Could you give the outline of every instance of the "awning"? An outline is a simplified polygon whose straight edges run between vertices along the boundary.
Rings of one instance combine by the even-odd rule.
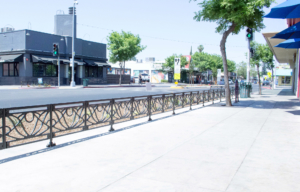
[[[291,69],[276,69],[276,73],[275,71],[276,76],[292,76],[292,74],[293,70]]]
[[[57,57],[45,56],[32,55],[32,62],[35,63],[46,63],[57,64],[57,59],[58,59]],[[69,60],[64,58],[60,58],[60,64],[70,64],[70,61]]]
[[[106,66],[110,67],[110,65],[105,62],[90,60],[84,60],[88,65],[93,66]]]
[[[279,39],[271,38],[277,34],[277,32],[272,32],[274,33],[263,33],[263,35],[270,48],[278,62],[281,63],[289,63],[289,64],[293,63],[295,58],[294,59],[295,54],[297,51],[297,49],[286,49],[275,47],[273,47],[286,40],[284,39]]]
[[[75,59],[74,62],[75,64],[80,65],[85,65],[86,63],[82,61],[78,60]]]
[[[23,62],[23,56],[22,54],[19,54],[15,55],[6,55],[0,56],[0,63],[11,62]]]

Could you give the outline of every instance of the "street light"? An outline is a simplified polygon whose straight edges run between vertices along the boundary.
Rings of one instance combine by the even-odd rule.
[[[75,44],[74,46],[75,38],[75,5],[78,5],[78,1],[74,0],[73,9],[73,22],[72,37],[72,76],[71,85],[69,86],[74,87],[76,86],[74,79],[74,62],[75,52],[74,48]]]

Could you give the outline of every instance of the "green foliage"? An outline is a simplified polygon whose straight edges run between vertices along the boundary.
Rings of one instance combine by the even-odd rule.
[[[199,45],[197,48],[200,53],[203,52],[204,48],[204,46],[203,45]]]
[[[232,32],[237,35],[241,29],[245,27],[249,27],[254,29],[254,31],[260,31],[263,27],[264,29],[263,18],[264,13],[263,8],[266,7],[270,7],[271,3],[275,2],[275,0],[204,0],[198,4],[202,9],[195,13],[194,19],[198,21],[203,21],[216,22],[218,25],[215,32],[222,33],[228,30],[233,23],[236,25]]]
[[[266,44],[260,44],[256,42],[251,42],[251,46],[254,51],[254,55],[253,56],[250,60],[250,63],[253,65],[260,66],[262,62],[268,66],[268,68],[274,67],[273,53],[271,51],[268,45]]]
[[[114,63],[123,61],[127,61],[133,58],[140,52],[146,48],[146,47],[141,45],[141,38],[137,35],[133,35],[132,33],[123,31],[120,33],[114,31],[114,32],[110,33],[110,34],[107,39],[108,44],[107,42],[109,53],[109,58],[110,62]]]
[[[246,62],[242,62],[238,64],[237,67],[237,74],[240,78],[242,76],[245,80],[247,76],[247,64]],[[257,76],[257,73],[254,67],[251,67],[250,70],[250,76],[255,77]]]
[[[217,77],[217,69],[221,69],[223,72],[223,64],[222,57],[219,55],[206,53],[204,52],[196,52],[192,57],[194,63],[196,68],[201,72],[208,70],[212,70],[213,74],[213,77]],[[228,64],[228,71],[232,72],[235,71],[236,67],[235,61],[227,60]]]
[[[186,65],[188,64],[186,57],[185,57],[181,55],[179,55],[173,54],[173,55],[165,59],[165,63],[162,66],[162,71],[166,72],[170,71],[174,71],[174,60],[175,58],[179,58],[179,57],[181,58],[180,62],[181,60],[181,68],[182,68]]]

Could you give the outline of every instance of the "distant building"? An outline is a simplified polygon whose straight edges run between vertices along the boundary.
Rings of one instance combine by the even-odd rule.
[[[155,57],[148,57],[144,60],[147,62],[153,62],[154,64],[155,60]]]

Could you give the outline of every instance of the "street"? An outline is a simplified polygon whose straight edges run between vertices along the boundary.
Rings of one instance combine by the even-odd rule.
[[[180,92],[197,91],[209,90],[210,88],[207,87],[190,89],[171,89],[170,86],[172,85],[157,85],[159,86],[152,87],[152,91],[147,91],[145,87],[132,87],[110,88],[95,88],[73,89],[18,89],[0,90],[1,93],[0,108],[21,107],[25,106],[29,106],[51,104],[92,100],[110,99],[115,98],[133,97],[160,94],[176,93]]]

